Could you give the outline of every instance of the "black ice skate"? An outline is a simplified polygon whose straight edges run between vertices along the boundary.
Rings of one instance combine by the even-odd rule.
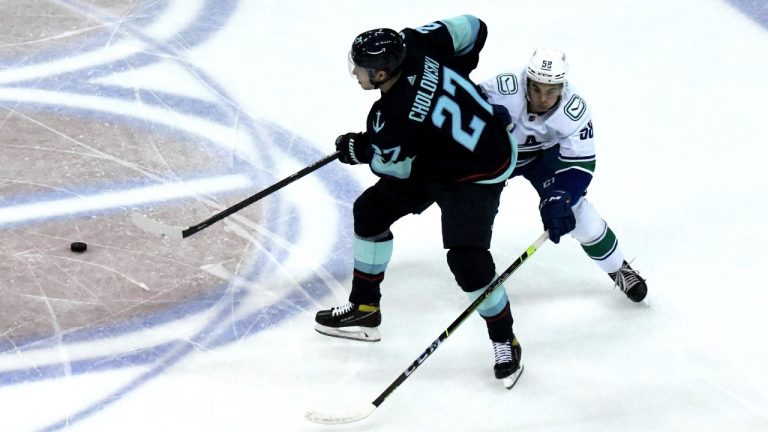
[[[521,363],[521,347],[514,334],[511,340],[500,342],[493,341],[493,345],[495,358],[494,372],[496,378],[501,380],[505,388],[510,389],[515,385],[523,371],[524,367]]]
[[[630,267],[630,266],[625,260],[618,271],[608,274],[613,279],[615,284],[625,293],[628,298],[635,302],[640,302],[647,296],[647,286],[644,279],[640,277],[638,272]]]
[[[346,304],[326,310],[322,310],[317,313],[315,319],[317,324],[315,328],[317,332],[331,336],[356,340],[375,342],[380,341],[381,337],[378,328],[381,322],[381,313],[378,306],[366,305],[358,305],[348,302]]]

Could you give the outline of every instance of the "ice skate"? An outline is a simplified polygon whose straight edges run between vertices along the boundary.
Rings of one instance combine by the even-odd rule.
[[[495,358],[494,371],[495,377],[501,380],[505,388],[510,389],[515,385],[523,371],[524,367],[521,363],[521,346],[513,334],[511,341],[497,342],[493,341],[493,345]]]
[[[366,305],[359,305],[349,302],[343,305],[320,311],[316,314],[316,331],[325,335],[355,340],[374,342],[380,341],[381,337],[378,328],[381,322],[381,313],[378,306]]]
[[[647,296],[647,286],[644,279],[640,277],[638,272],[630,267],[630,266],[625,260],[618,271],[609,274],[609,275],[617,286],[625,293],[628,298],[635,302],[640,302]]]

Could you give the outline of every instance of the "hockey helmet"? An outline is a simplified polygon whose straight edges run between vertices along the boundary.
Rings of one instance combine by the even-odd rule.
[[[565,84],[567,79],[568,65],[565,53],[556,49],[540,48],[535,50],[529,60],[526,70],[526,74],[530,80],[546,84]]]
[[[361,33],[355,39],[350,50],[349,57],[352,63],[363,68],[374,71],[383,70],[390,72],[397,70],[404,60],[406,52],[404,41],[400,34],[394,30],[386,28],[380,28]]]

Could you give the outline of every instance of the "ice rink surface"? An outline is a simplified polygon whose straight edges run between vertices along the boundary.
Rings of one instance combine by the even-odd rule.
[[[768,10],[762,2],[748,0],[468,2],[434,0],[417,2],[175,0],[155,1],[0,0],[0,332],[0,431],[327,431],[768,431],[768,293],[764,267],[768,209],[763,168],[768,153],[762,128],[768,84]],[[616,233],[625,254],[649,282],[647,301],[632,305],[571,238],[544,246],[506,282],[526,368],[515,389],[507,392],[492,376],[493,352],[481,319],[472,316],[368,418],[350,425],[320,427],[303,419],[307,409],[340,412],[369,404],[470,304],[445,265],[436,208],[394,225],[395,249],[383,287],[381,343],[364,343],[324,337],[313,331],[315,311],[346,302],[351,274],[351,203],[375,179],[365,168],[331,164],[185,240],[172,240],[145,233],[130,222],[134,211],[173,225],[193,225],[331,153],[336,135],[361,129],[376,92],[362,92],[347,71],[347,52],[355,34],[374,27],[414,27],[459,14],[474,14],[487,22],[490,35],[473,78],[479,82],[507,69],[519,70],[536,46],[560,47],[570,56],[571,80],[592,108],[599,160],[588,197]],[[504,191],[492,249],[499,271],[507,267],[541,232],[534,191],[518,179]],[[73,240],[89,243],[83,255],[68,250]]]

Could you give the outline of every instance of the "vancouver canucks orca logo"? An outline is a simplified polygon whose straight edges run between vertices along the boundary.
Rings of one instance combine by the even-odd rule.
[[[579,120],[583,116],[586,111],[586,104],[583,99],[578,96],[574,94],[565,106],[564,109],[565,114],[570,118],[575,121]]]
[[[518,89],[517,78],[515,74],[509,73],[497,75],[497,88],[500,94],[507,95],[511,95],[517,93]]]

